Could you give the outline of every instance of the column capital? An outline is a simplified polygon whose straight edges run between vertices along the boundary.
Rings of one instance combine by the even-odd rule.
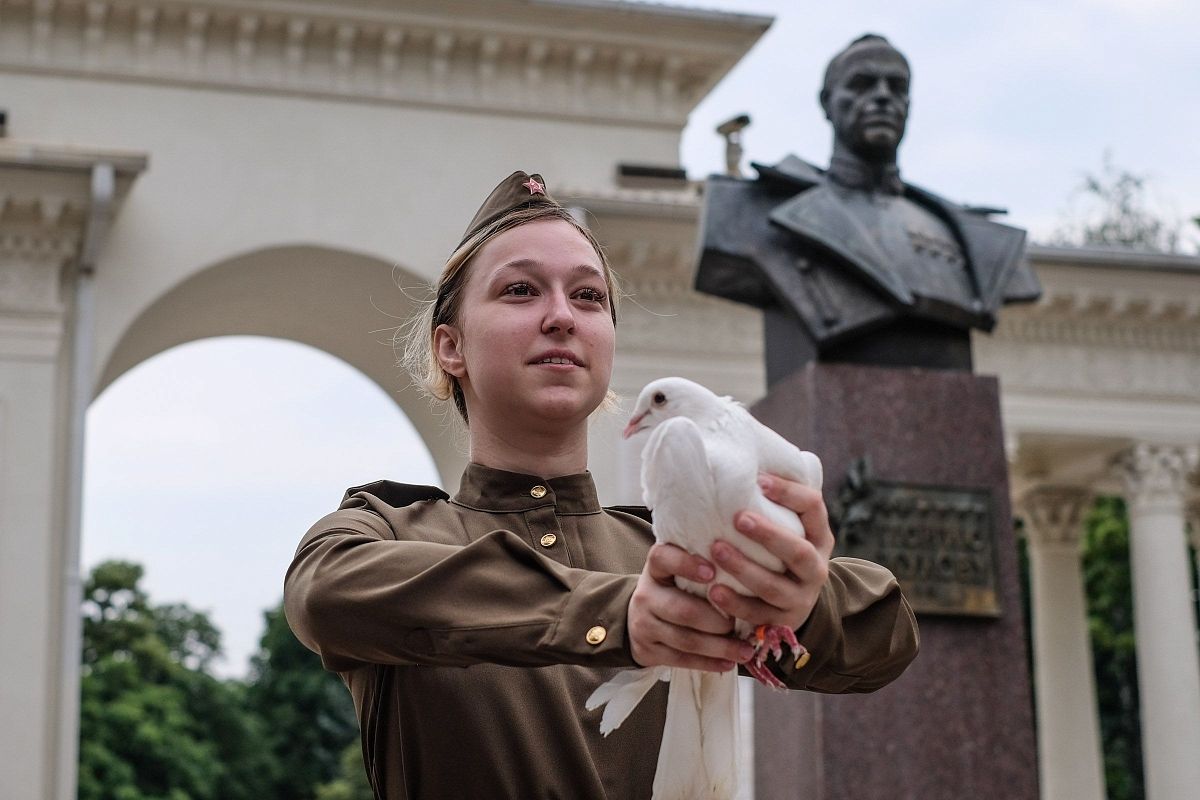
[[[146,168],[145,155],[44,145],[37,143],[0,139],[0,237],[0,358],[37,359],[53,358],[59,352],[67,307],[67,283],[90,242],[95,246],[99,229],[111,219],[113,209],[97,210],[93,193],[93,170],[100,164],[111,166],[115,177],[113,203],[120,202],[138,174]]]
[[[1200,446],[1194,444],[1184,445],[1140,442],[1120,454],[1115,461],[1115,469],[1125,486],[1127,499],[1131,505],[1180,507],[1183,503],[1189,477],[1200,464]]]
[[[1050,547],[1078,550],[1081,541],[1084,516],[1089,508],[1093,495],[1091,491],[1082,487],[1044,485],[1035,487],[1024,494],[1018,503],[1025,522],[1025,531],[1032,545],[1039,548]]]

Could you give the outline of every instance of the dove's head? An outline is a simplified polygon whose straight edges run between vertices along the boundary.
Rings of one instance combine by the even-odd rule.
[[[655,380],[645,386],[639,395],[632,415],[623,433],[625,439],[640,432],[652,429],[666,419],[679,416],[687,417],[701,425],[720,413],[724,406],[724,401],[708,389],[687,379],[676,377],[668,377]]]

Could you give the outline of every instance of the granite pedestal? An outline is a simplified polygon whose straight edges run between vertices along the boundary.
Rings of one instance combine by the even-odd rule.
[[[1037,762],[1030,683],[996,379],[958,371],[813,363],[776,385],[752,410],[755,416],[796,444],[819,455],[825,467],[825,501],[833,506],[849,465],[865,455],[878,479],[899,483],[980,490],[990,493],[998,617],[919,614],[921,653],[897,681],[873,694],[832,696],[801,692],[781,694],[759,689],[755,703],[756,800],[908,800],[1024,800],[1038,797]]]

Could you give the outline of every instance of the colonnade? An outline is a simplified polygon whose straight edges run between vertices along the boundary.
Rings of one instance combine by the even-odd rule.
[[[1189,515],[1196,520],[1197,506],[1188,504],[1189,487],[1200,460],[1199,446],[1140,442],[1121,453],[1112,464],[1128,506],[1139,690],[1146,791],[1148,800],[1177,800],[1193,796],[1200,783],[1200,658],[1185,529]],[[1087,488],[1043,483],[1027,491],[1020,500],[1029,545],[1042,800],[1101,800],[1105,797],[1093,666],[1087,624],[1081,561],[1082,525],[1093,494]],[[1200,543],[1196,524],[1192,525],[1193,543]]]

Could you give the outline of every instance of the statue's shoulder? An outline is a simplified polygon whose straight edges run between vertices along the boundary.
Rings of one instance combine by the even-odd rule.
[[[1002,223],[990,218],[992,214],[1004,213],[1003,209],[964,205],[946,199],[925,189],[905,183],[905,193],[908,198],[922,205],[942,218],[956,234],[963,246],[968,262],[972,266],[985,308],[994,313],[1004,302],[1025,302],[1037,299],[1041,294],[1040,284],[1025,255],[1026,233],[1023,229]]]
[[[1006,213],[1005,209],[962,204],[947,198],[920,186],[905,182],[904,187],[906,197],[947,220],[957,227],[968,224],[978,228],[994,230],[998,233],[1019,230],[992,219],[992,215]]]
[[[968,251],[968,257],[977,262],[987,252],[1005,264],[1020,260],[1023,256],[1026,235],[1025,231],[990,218],[993,213],[1004,213],[1002,209],[997,209],[964,205],[948,199],[916,185],[905,183],[905,196],[943,219],[964,242]]]
[[[827,186],[828,182],[824,171],[792,154],[776,164],[770,165],[752,162],[758,177],[741,177],[722,175],[710,175],[705,186],[705,207],[720,211],[721,218],[727,222],[730,215],[745,219],[764,218],[780,204],[806,194],[813,194],[810,190]]]
[[[752,165],[758,173],[759,181],[771,184],[784,185],[797,192],[825,183],[827,179],[824,171],[812,164],[792,154],[790,154],[773,166],[752,161]]]

